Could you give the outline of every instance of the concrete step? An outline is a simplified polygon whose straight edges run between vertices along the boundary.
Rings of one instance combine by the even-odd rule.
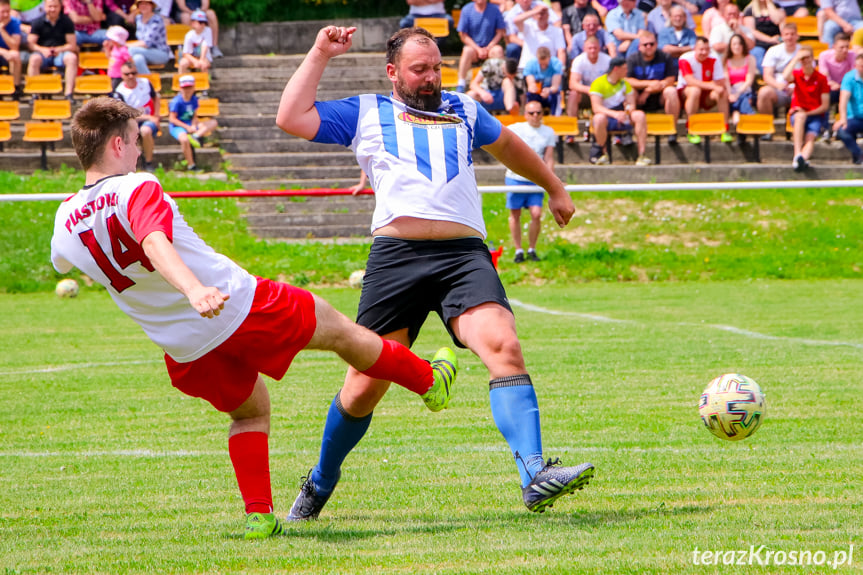
[[[23,174],[30,174],[41,168],[41,149],[34,144],[33,150],[23,150],[5,151],[0,154],[0,170]],[[63,165],[70,166],[80,169],[80,164],[74,152],[70,150],[59,150],[53,151],[49,149],[46,154],[48,170],[57,170]],[[179,145],[169,147],[157,147],[154,151],[154,160],[157,165],[161,165],[166,169],[173,169],[174,164],[184,159]],[[212,148],[206,148],[196,151],[196,159],[199,166],[208,170],[219,170],[221,166],[221,155],[218,149]]]
[[[359,170],[350,178],[325,178],[305,179],[283,178],[249,179],[241,178],[244,189],[255,190],[273,190],[312,189],[316,188],[333,189],[344,189],[355,185],[359,180]]]
[[[224,159],[230,162],[233,169],[279,166],[287,170],[296,167],[318,167],[326,169],[333,167],[348,167],[352,166],[359,169],[355,156],[352,152],[330,152],[328,153],[251,153],[225,154]]]
[[[273,153],[312,152],[322,154],[343,151],[347,149],[336,146],[311,142],[302,139],[289,137],[284,139],[233,139],[232,134],[220,132],[220,145],[225,152],[232,153]]]
[[[349,213],[343,214],[321,213],[299,213],[295,214],[282,213],[246,215],[246,220],[252,228],[281,227],[294,227],[298,226],[313,227],[328,225],[364,226],[367,230],[372,220],[371,213]]]
[[[278,239],[282,238],[289,239],[334,238],[371,238],[370,227],[371,217],[368,225],[355,225],[351,226],[339,224],[295,227],[285,227],[279,226],[254,228],[250,231],[258,237],[270,239]]]
[[[275,104],[276,108],[272,109],[274,114],[280,100],[284,86],[281,86],[276,89],[265,91],[257,91],[218,89],[209,91],[210,96],[218,97],[220,102],[231,103],[248,103],[256,107],[261,104]],[[317,93],[317,99],[322,101],[327,100],[340,99],[356,95],[357,91],[353,89],[348,84],[339,88],[329,90],[319,89]],[[373,93],[390,94],[390,89],[389,88]]]
[[[253,198],[242,204],[246,214],[250,216],[257,215],[288,214],[307,214],[329,212],[340,215],[349,214],[370,214],[374,209],[374,197],[370,195],[360,195],[356,196],[319,196],[297,197],[269,197]]]

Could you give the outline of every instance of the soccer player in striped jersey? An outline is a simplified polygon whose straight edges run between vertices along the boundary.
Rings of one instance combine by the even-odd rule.
[[[76,267],[105,287],[117,306],[134,320],[163,352],[172,384],[187,395],[203,398],[232,418],[227,445],[246,510],[246,540],[283,534],[283,526],[273,513],[269,465],[270,400],[262,374],[281,380],[298,352],[307,348],[333,351],[358,370],[375,379],[390,379],[420,395],[433,412],[447,407],[456,369],[454,352],[444,347],[429,365],[396,341],[387,341],[355,323],[310,292],[281,283],[254,276],[204,243],[184,221],[177,206],[152,174],[133,174],[139,155],[139,111],[115,99],[95,98],[83,106],[73,118],[71,131],[75,150],[86,173],[85,186],[58,207],[51,245],[52,264],[62,274]]]
[[[516,173],[549,191],[549,210],[560,227],[567,225],[575,209],[562,183],[536,153],[468,96],[441,90],[441,56],[433,37],[423,29],[402,29],[388,40],[386,73],[394,88],[391,96],[366,94],[335,101],[315,102],[316,91],[329,60],[349,51],[355,27],[327,26],[318,33],[314,45],[285,87],[275,123],[288,133],[314,141],[350,146],[371,182],[377,199],[372,225],[374,239],[367,264],[357,321],[386,338],[411,346],[430,311],[440,315],[456,346],[472,350],[489,370],[491,410],[496,424],[509,445],[520,473],[523,501],[531,511],[542,512],[560,496],[582,488],[594,474],[590,463],[568,468],[543,458],[537,397],[522,355],[513,313],[484,241],[486,234],[471,152],[481,146]],[[340,479],[342,462],[368,429],[374,409],[388,385],[351,369],[328,411],[318,463],[305,479],[288,520],[316,519]]]

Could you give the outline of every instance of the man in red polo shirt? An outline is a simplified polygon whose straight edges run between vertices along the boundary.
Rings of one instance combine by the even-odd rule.
[[[812,47],[803,45],[782,73],[787,83],[795,83],[789,114],[793,130],[794,157],[792,164],[795,171],[800,172],[809,167],[808,159],[813,152],[815,140],[826,126],[826,116],[830,103],[830,88],[827,78],[816,69]],[[798,62],[802,65],[800,69],[794,69]]]

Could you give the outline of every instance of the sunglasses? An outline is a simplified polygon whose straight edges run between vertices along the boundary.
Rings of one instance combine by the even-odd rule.
[[[135,76],[139,73],[135,72],[124,72],[121,74],[125,77],[126,76]]]
[[[641,45],[646,46],[654,46],[655,44],[655,42],[642,42]]]
[[[541,111],[534,111],[530,112],[526,112],[526,115],[542,115],[543,112]]]

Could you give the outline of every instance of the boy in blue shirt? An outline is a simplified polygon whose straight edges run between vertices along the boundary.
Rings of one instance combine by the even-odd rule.
[[[180,142],[184,157],[186,161],[188,170],[195,171],[199,169],[196,165],[194,154],[192,148],[201,148],[201,138],[205,137],[212,133],[217,126],[217,121],[212,118],[200,121],[197,115],[199,104],[195,92],[195,78],[191,75],[184,75],[179,78],[180,93],[172,99],[169,105],[169,111],[170,135]]]

